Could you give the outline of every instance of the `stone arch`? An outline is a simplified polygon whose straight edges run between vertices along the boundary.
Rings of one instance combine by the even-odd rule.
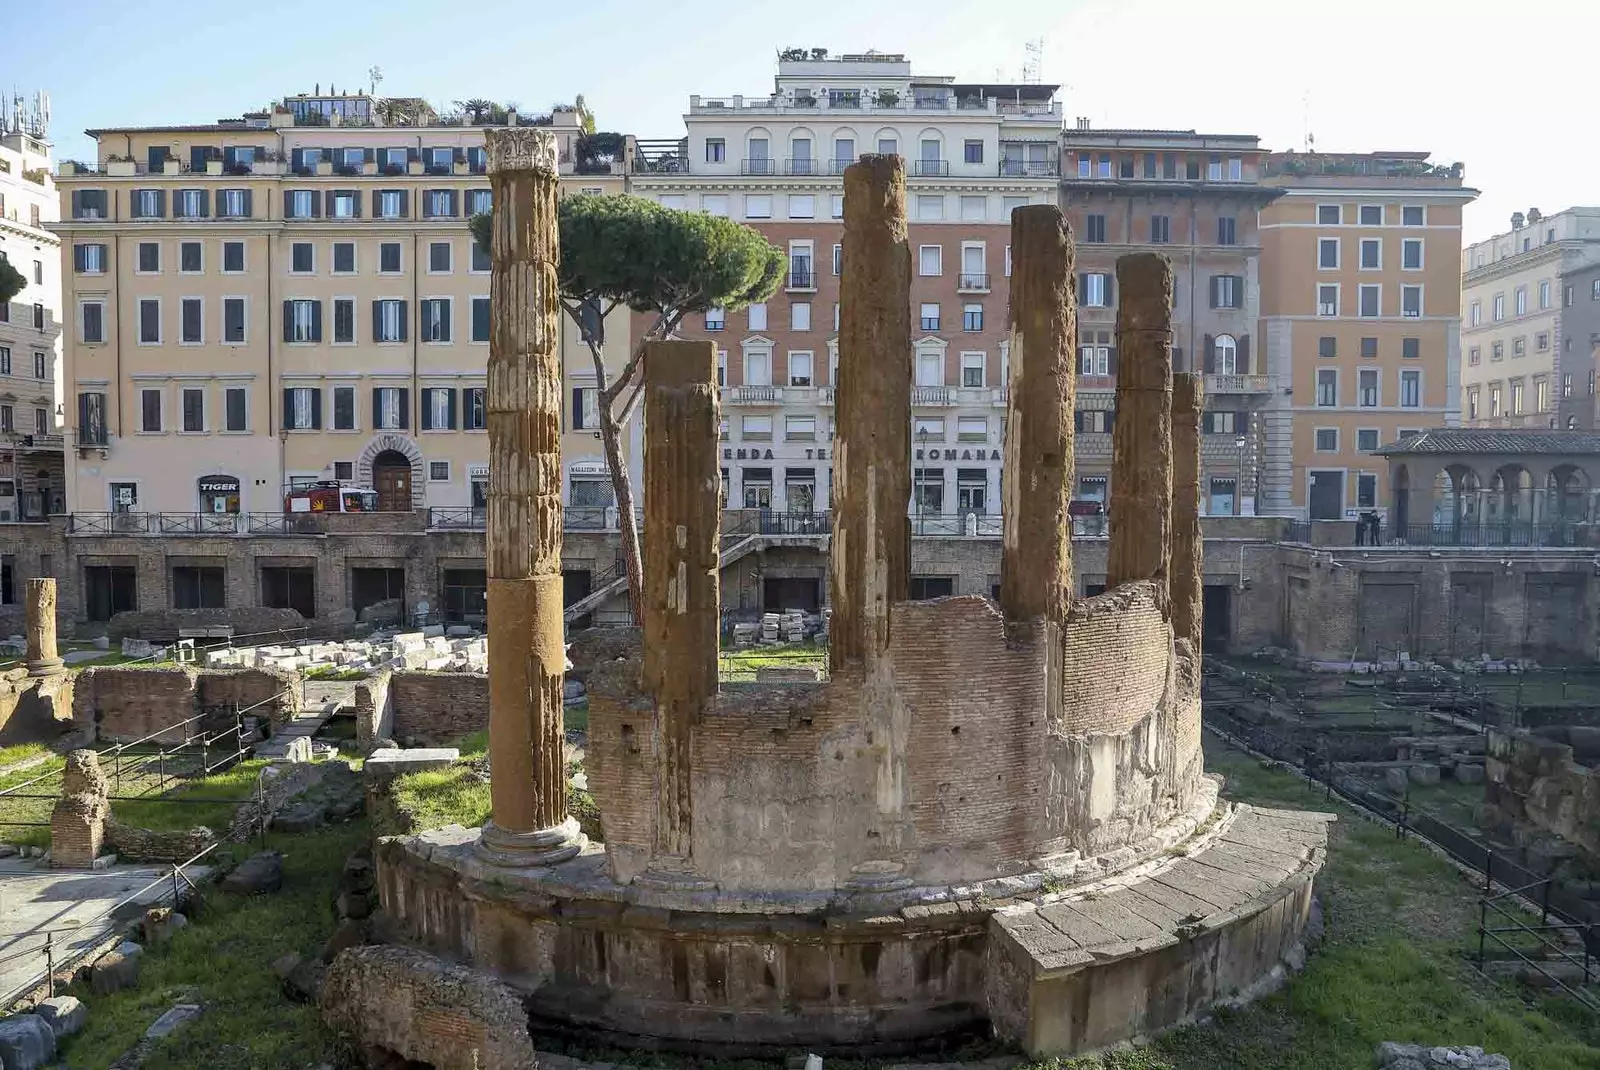
[[[1481,495],[1482,487],[1481,481],[1475,470],[1463,464],[1445,466],[1436,476],[1434,482],[1434,523],[1458,532],[1462,526],[1474,525],[1479,519],[1482,509]]]
[[[874,153],[879,152],[879,145],[886,140],[893,140],[897,153],[904,158],[905,152],[900,131],[896,128],[890,127],[881,127],[875,133],[869,150]]]
[[[357,483],[364,487],[373,487],[373,464],[380,454],[391,451],[403,455],[409,463],[411,471],[412,508],[424,507],[425,482],[424,461],[422,451],[416,442],[408,436],[391,433],[383,433],[373,436],[364,446],[356,459],[355,474]]]
[[[842,165],[855,162],[863,152],[870,151],[862,145],[854,128],[850,126],[841,126],[832,131],[829,142],[825,147],[829,168],[834,171],[842,171]],[[850,160],[844,160],[837,157],[836,145],[842,139],[848,139],[854,147]]]
[[[1553,467],[1546,480],[1546,515],[1552,522],[1563,523],[1581,522],[1588,519],[1589,498],[1593,490],[1593,483],[1589,473],[1584,467],[1571,463],[1562,463]]]
[[[1528,469],[1519,463],[1511,462],[1497,468],[1490,479],[1488,520],[1508,524],[1529,522],[1533,516],[1534,480]]]

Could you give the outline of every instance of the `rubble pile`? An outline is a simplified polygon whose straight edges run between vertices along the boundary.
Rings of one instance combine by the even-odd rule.
[[[364,639],[246,647],[229,647],[206,652],[206,666],[214,668],[246,667],[303,670],[330,668],[363,671],[385,669],[483,673],[487,671],[487,637],[466,626],[437,625],[410,632],[378,632]]]
[[[733,647],[773,646],[796,643],[811,639],[823,642],[827,641],[829,609],[817,615],[796,608],[777,613],[766,613],[757,621],[736,622],[732,627]]]

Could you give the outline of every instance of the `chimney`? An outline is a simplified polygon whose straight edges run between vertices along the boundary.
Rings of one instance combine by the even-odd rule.
[[[1090,117],[1078,116],[1076,122],[1076,128],[1079,130],[1090,130]]]

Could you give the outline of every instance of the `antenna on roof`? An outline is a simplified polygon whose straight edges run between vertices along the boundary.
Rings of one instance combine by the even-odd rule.
[[[1039,84],[1041,77],[1042,53],[1045,39],[1041,36],[1025,43],[1025,61],[1022,73],[1022,81],[1026,84]]]
[[[1303,150],[1308,153],[1314,152],[1315,140],[1311,127],[1311,116],[1310,91],[1308,87],[1304,92],[1302,101],[1303,109]]]
[[[370,85],[370,91],[371,95],[376,96],[378,87],[383,79],[383,74],[379,66],[375,65],[368,70]]]

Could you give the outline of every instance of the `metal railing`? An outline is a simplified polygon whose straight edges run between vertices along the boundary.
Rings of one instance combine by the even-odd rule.
[[[1251,374],[1205,374],[1204,386],[1207,396],[1222,394],[1255,394],[1270,393],[1273,388],[1273,377],[1267,375]]]
[[[236,534],[239,529],[240,514],[221,513],[155,513],[159,534]]]
[[[129,534],[146,533],[151,530],[150,514],[135,512],[110,512],[106,513],[69,513],[67,531],[73,534]]]
[[[912,161],[912,172],[915,177],[947,177],[950,172],[950,164],[948,160],[917,159]]]
[[[1060,173],[1057,161],[1032,161],[1017,159],[1001,158],[999,166],[999,176],[1004,177],[1055,177]]]
[[[916,536],[939,537],[999,537],[1003,532],[1003,519],[1000,515],[968,511],[952,514],[918,512],[910,517],[912,534]]]
[[[807,270],[790,270],[787,279],[787,289],[794,290],[811,290],[816,288],[816,277],[814,272]]]
[[[763,175],[768,176],[777,174],[777,162],[770,158],[745,158],[741,164],[741,175]]]
[[[619,520],[617,506],[567,506],[564,511],[564,529],[574,531],[607,531],[616,530]]]
[[[818,160],[811,158],[789,158],[784,160],[784,174],[789,175],[815,175],[823,173]]]
[[[1410,524],[1398,529],[1383,532],[1386,542],[1396,542],[1416,546],[1474,547],[1552,547],[1559,548],[1590,545],[1593,541],[1587,537],[1589,526],[1560,521],[1537,523],[1530,521],[1491,521],[1481,522],[1463,521],[1459,523],[1427,524]]]
[[[954,388],[942,386],[913,386],[911,400],[912,405],[929,406],[947,406],[955,404]]]
[[[430,507],[428,525],[430,529],[461,530],[483,530],[486,525],[486,507]]]
[[[990,275],[986,273],[972,273],[962,272],[958,280],[958,289],[966,291],[986,291],[990,289]]]

